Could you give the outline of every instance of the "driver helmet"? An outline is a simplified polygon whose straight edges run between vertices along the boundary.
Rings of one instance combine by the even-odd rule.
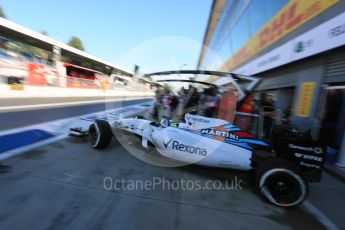
[[[162,127],[173,127],[177,128],[178,127],[178,123],[173,119],[170,119],[166,117],[164,117],[161,121],[160,123]]]

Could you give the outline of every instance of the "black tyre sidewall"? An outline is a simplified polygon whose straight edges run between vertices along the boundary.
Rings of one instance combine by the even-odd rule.
[[[308,185],[305,181],[299,168],[294,164],[284,159],[270,159],[262,162],[256,170],[256,182],[257,186],[261,193],[267,200],[275,205],[282,207],[292,207],[297,206],[304,201],[308,194]],[[294,180],[296,184],[298,190],[301,194],[298,199],[294,202],[288,204],[286,203],[280,203],[272,197],[272,194],[270,198],[269,190],[266,185],[266,183],[270,176],[274,176],[279,174],[283,174],[290,179]]]
[[[93,143],[90,141],[91,146],[96,149],[103,149],[107,147],[110,143],[112,138],[112,132],[110,126],[108,122],[103,120],[96,120],[90,125],[89,130],[89,135],[91,135],[91,130],[94,129],[98,132],[97,140]]]

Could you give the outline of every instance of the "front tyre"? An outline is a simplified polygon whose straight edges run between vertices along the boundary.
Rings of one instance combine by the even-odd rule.
[[[257,169],[256,174],[256,179],[258,187],[263,196],[269,201],[274,204],[281,207],[291,207],[296,206],[300,204],[304,201],[307,196],[308,192],[308,185],[303,178],[301,173],[298,167],[292,163],[286,160],[282,159],[269,159],[261,163]]]
[[[104,120],[95,120],[89,127],[88,135],[89,143],[91,144],[92,148],[99,149],[103,149],[107,147],[110,143],[112,138],[112,131],[108,122]]]

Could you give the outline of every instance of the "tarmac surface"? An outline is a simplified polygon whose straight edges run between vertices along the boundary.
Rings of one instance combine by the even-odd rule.
[[[150,165],[137,158],[146,154],[157,154],[153,148],[148,151],[141,147],[140,140],[136,137],[119,134],[124,147],[115,139],[106,150],[94,150],[88,145],[86,140],[71,137],[31,150],[1,162],[11,166],[10,172],[0,173],[0,229],[148,229],[289,229],[326,229],[328,220],[328,230],[336,226],[340,229],[345,229],[344,208],[345,184],[325,172],[321,183],[310,185],[310,193],[307,201],[298,207],[285,209],[271,205],[262,198],[254,185],[252,174],[247,172],[199,167],[193,165],[173,168]],[[74,106],[6,113],[0,113],[1,129],[19,127],[104,110],[105,104]],[[148,101],[144,99],[135,101],[126,101],[125,106]],[[123,105],[123,102],[114,102],[114,107]],[[137,150],[136,158],[131,152]]]
[[[152,101],[152,99],[141,99],[119,98],[107,98],[107,100],[115,99],[113,102],[101,102],[106,98],[102,97],[90,97],[86,98],[38,98],[16,99],[0,99],[0,106],[14,106],[37,105],[37,107],[29,110],[22,110],[10,112],[0,112],[0,131],[10,129],[51,121],[83,115],[101,111],[108,109],[137,104]],[[90,104],[66,106],[61,105],[48,108],[42,108],[38,107],[50,103],[62,103],[73,102],[94,101],[96,99],[102,101]]]
[[[262,199],[255,188],[250,173],[237,171],[205,168],[194,166],[188,166],[176,168],[170,168],[154,166],[143,162],[132,155],[115,140],[107,150],[97,151],[89,147],[85,140],[70,138],[41,147],[11,159],[7,159],[3,162],[12,166],[10,172],[0,175],[0,229],[153,229],[227,229],[231,228],[240,229],[324,229],[322,224],[302,206],[296,208],[284,209],[273,206]],[[176,185],[180,180],[197,181],[203,186],[208,181],[217,181],[223,185],[238,181],[239,186],[230,186],[226,189],[189,189]],[[138,181],[156,181],[158,186],[153,187],[142,187]],[[129,144],[141,150],[139,141],[133,137],[129,137]],[[311,196],[317,196],[317,186],[311,185]],[[133,187],[133,181],[139,184]],[[159,179],[165,183],[158,184]]]
[[[121,99],[126,100],[126,99],[130,100],[131,98],[130,97],[118,96],[109,96],[99,97],[93,96],[85,97],[79,97],[45,97],[17,98],[1,98],[0,103],[0,107],[6,106],[10,106],[31,105],[39,105],[52,103],[81,102],[97,100],[102,100]]]

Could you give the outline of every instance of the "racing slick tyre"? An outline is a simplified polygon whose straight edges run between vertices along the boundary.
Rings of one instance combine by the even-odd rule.
[[[256,181],[259,189],[262,194],[267,200],[275,205],[282,207],[291,207],[296,206],[300,204],[304,201],[307,196],[308,192],[308,185],[303,178],[301,172],[297,166],[291,162],[287,160],[283,159],[270,159],[262,162],[259,166],[256,171]]]
[[[88,138],[92,148],[99,149],[103,149],[107,147],[110,143],[112,138],[112,131],[108,122],[103,120],[95,120],[89,127],[88,134]]]

